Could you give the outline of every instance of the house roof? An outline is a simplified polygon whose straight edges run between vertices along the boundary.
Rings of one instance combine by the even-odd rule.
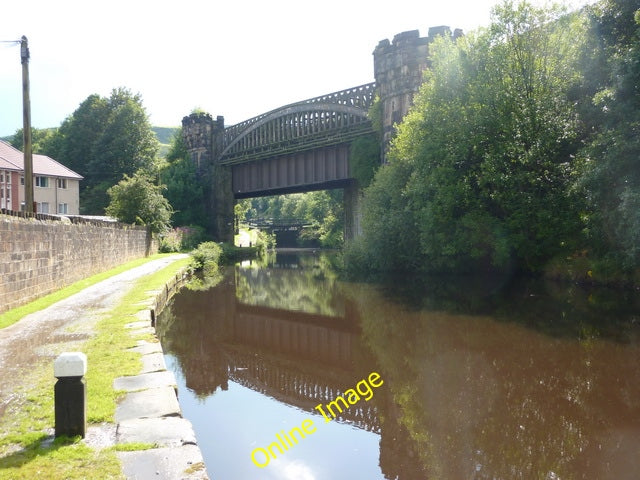
[[[53,159],[45,155],[37,154],[33,154],[33,171],[34,175],[57,177],[76,179],[81,180],[82,176]],[[24,171],[24,156],[22,152],[4,141],[0,140],[0,169]]]

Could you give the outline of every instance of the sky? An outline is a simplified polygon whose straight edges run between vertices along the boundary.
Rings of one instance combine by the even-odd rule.
[[[107,1],[67,0],[5,0],[0,5],[0,137],[10,135],[22,126],[22,74],[19,43],[5,43],[27,36],[31,55],[29,67],[32,126],[36,128],[58,127],[91,93],[108,97],[114,88],[123,87],[139,94],[153,126],[179,126],[183,117],[198,109],[225,117],[225,125],[229,126],[283,105],[374,81],[372,53],[379,41],[408,30],[417,30],[425,37],[432,26],[446,25],[469,32],[489,24],[491,8],[500,0],[315,0],[111,0]],[[593,2],[586,0],[569,0],[571,7]]]

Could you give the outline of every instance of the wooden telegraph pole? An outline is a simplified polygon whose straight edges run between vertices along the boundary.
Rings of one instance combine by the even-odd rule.
[[[22,36],[21,41],[22,85],[23,83],[23,140],[24,164],[25,198],[25,207],[27,213],[34,213],[33,159],[32,152],[32,143],[30,97],[29,92],[30,88],[29,79],[29,55],[28,41],[26,36]]]

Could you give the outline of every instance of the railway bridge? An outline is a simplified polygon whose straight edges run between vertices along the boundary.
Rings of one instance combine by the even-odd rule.
[[[377,132],[382,154],[375,161],[382,162],[395,125],[405,116],[422,81],[424,71],[428,66],[428,47],[437,35],[461,36],[460,29],[453,32],[446,26],[429,28],[428,37],[420,37],[418,30],[399,33],[392,41],[382,39],[373,52],[375,82],[357,86],[286,105],[226,128],[223,116],[214,117],[205,113],[194,113],[182,119],[183,136],[192,160],[212,188],[207,203],[212,234],[217,241],[233,241],[234,225],[233,205],[237,199],[336,188],[345,189],[345,240],[353,238],[359,234],[359,189],[350,161],[352,142],[361,137],[375,135],[369,111],[378,100],[382,132]]]

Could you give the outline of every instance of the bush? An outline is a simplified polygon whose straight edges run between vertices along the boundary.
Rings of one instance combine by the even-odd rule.
[[[270,234],[265,231],[258,231],[256,242],[256,246],[258,249],[258,254],[261,256],[265,254],[267,250],[272,249],[276,247],[276,239],[275,234]]]
[[[221,246],[214,242],[203,242],[196,249],[191,252],[192,260],[191,267],[197,271],[201,271],[206,275],[215,273],[218,269],[223,250]]]
[[[172,253],[181,251],[182,241],[182,236],[181,232],[177,229],[173,229],[159,236],[159,253]]]
[[[359,237],[347,243],[343,250],[343,259],[344,271],[349,278],[360,278],[372,273],[371,263],[372,263],[371,253],[364,237]]]
[[[199,226],[189,226],[185,227],[178,227],[163,234],[159,237],[159,249],[160,253],[168,253],[192,250],[205,240],[206,236],[205,230]]]
[[[182,235],[182,239],[181,246],[182,250],[191,250],[195,248],[200,244],[205,241],[207,236],[204,228],[200,226],[196,225],[192,225],[184,227],[178,227],[177,230],[181,231]]]

